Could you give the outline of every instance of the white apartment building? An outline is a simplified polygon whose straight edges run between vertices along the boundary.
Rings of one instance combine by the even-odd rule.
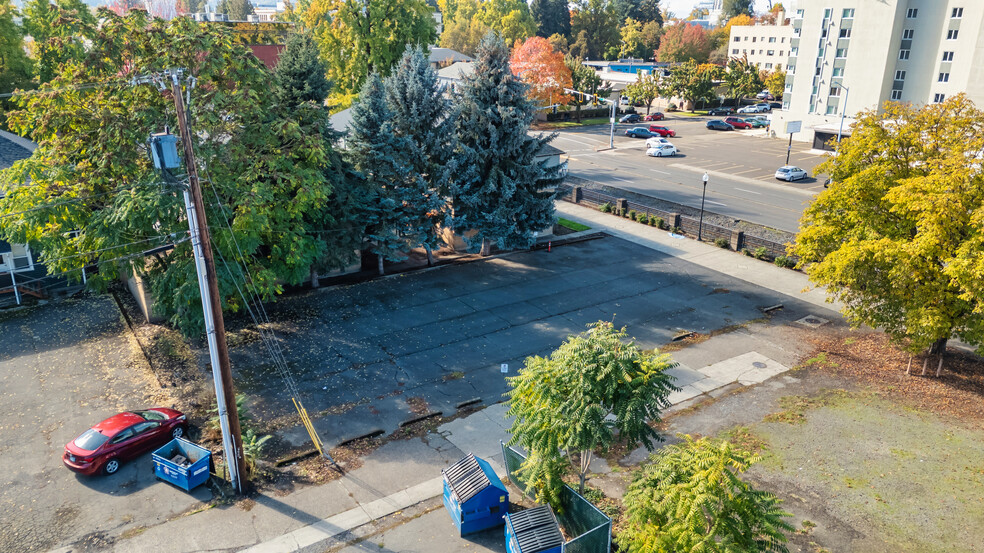
[[[962,91],[978,105],[984,106],[984,0],[800,0],[792,22],[793,37],[788,65],[782,112],[774,113],[772,128],[782,134],[785,121],[802,121],[802,130],[792,138],[813,142],[816,148],[825,147],[831,138],[836,139],[844,116],[843,135],[847,135],[855,114],[861,110],[880,109],[888,100],[924,104],[939,102]]]
[[[747,56],[750,63],[764,70],[773,70],[780,66],[785,69],[790,53],[792,41],[794,37],[793,26],[784,24],[786,16],[780,12],[774,25],[731,26],[728,47],[728,56],[734,58],[741,58]]]

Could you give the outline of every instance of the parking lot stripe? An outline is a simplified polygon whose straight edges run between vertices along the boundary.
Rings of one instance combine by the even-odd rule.
[[[750,169],[738,172],[734,172],[734,174],[739,175],[740,175],[761,170],[762,169],[757,168],[754,168]]]
[[[634,183],[634,181],[620,178],[619,177],[611,176],[610,178],[624,182],[630,183]]]
[[[735,190],[748,193],[757,195],[761,195],[761,193],[744,189],[739,188],[735,188]]]

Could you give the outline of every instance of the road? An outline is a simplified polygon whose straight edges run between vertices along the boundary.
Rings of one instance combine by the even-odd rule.
[[[810,144],[793,142],[789,163],[805,168],[812,177],[792,184],[774,180],[775,169],[785,163],[787,141],[749,135],[747,131],[724,132],[707,130],[704,125],[708,118],[677,116],[660,123],[676,131],[677,137],[669,139],[682,153],[672,158],[650,158],[645,155],[645,140],[624,137],[624,130],[638,125],[616,125],[615,150],[604,150],[609,145],[609,126],[601,125],[560,131],[553,145],[565,151],[568,157],[570,174],[619,188],[698,208],[701,202],[702,174],[706,171],[709,175],[706,200],[706,210],[792,232],[798,229],[800,216],[811,198],[823,188],[821,179],[812,178],[814,168],[825,156],[809,152]]]

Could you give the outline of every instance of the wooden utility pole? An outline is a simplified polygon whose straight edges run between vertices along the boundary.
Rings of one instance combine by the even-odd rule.
[[[248,483],[241,437],[241,430],[232,382],[231,368],[226,341],[223,315],[209,233],[193,149],[192,135],[183,100],[179,72],[170,72],[171,86],[189,182],[188,190],[184,192],[198,271],[208,340],[216,391],[220,425],[222,429],[226,464],[229,469],[230,479],[237,492],[242,493]]]

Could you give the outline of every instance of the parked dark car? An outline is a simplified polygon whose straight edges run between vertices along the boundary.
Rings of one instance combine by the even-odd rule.
[[[747,129],[752,128],[752,125],[737,117],[729,117],[725,119],[725,123],[726,123],[737,129]]]
[[[706,124],[706,129],[716,130],[729,131],[734,130],[734,127],[724,121],[720,120],[709,120]]]
[[[638,114],[632,113],[631,114],[627,114],[621,117],[619,120],[620,123],[635,123],[641,121],[641,117]]]
[[[644,121],[660,121],[665,119],[665,115],[661,112],[656,112],[645,116]]]
[[[73,471],[86,475],[93,475],[98,473],[113,474],[120,468],[122,462],[132,459],[146,452],[160,447],[174,438],[183,436],[187,429],[186,416],[178,411],[166,408],[154,408],[145,410],[119,413],[97,424],[66,445],[62,460],[66,467]]]
[[[658,135],[662,137],[676,137],[675,131],[664,126],[651,125],[648,129],[649,131]]]
[[[648,138],[659,135],[643,127],[635,127],[625,131],[625,135],[630,137],[637,138]]]
[[[708,111],[708,115],[713,116],[726,116],[734,114],[734,109],[730,107],[715,107],[717,108],[712,108]]]

